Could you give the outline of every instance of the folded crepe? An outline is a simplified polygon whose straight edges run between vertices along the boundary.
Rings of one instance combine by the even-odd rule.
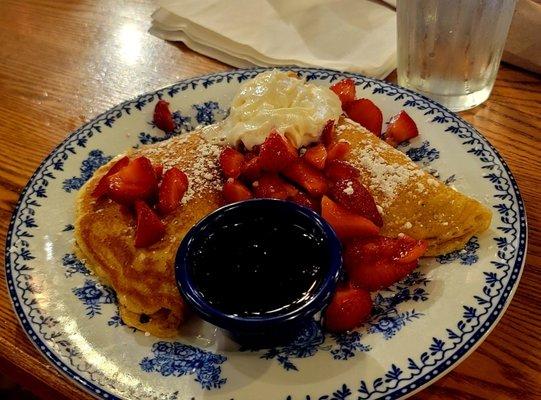
[[[188,174],[189,186],[181,207],[165,218],[166,234],[159,242],[147,248],[134,248],[135,222],[133,216],[116,203],[106,198],[96,199],[91,194],[100,179],[118,158],[100,168],[81,190],[77,199],[75,231],[78,254],[103,281],[113,287],[117,295],[121,318],[126,324],[159,337],[170,337],[175,335],[186,316],[187,309],[176,286],[173,265],[177,248],[187,232],[196,222],[223,204],[221,189],[224,183],[218,167],[218,158],[223,147],[208,139],[208,135],[197,131],[128,152],[129,157],[145,156],[155,163],[164,164],[164,171],[174,165]],[[421,169],[405,155],[387,144],[359,125],[341,117],[337,127],[337,138],[350,142],[352,150],[346,159],[361,171],[360,181],[371,191],[385,221],[380,234],[395,237],[401,233],[429,241],[428,255],[433,256],[461,248],[474,235],[483,232],[490,224],[491,212],[478,202],[448,187]],[[202,130],[215,133],[219,126],[210,126]]]
[[[389,145],[358,124],[346,118],[341,118],[336,131],[338,140],[347,140],[351,145],[351,151],[346,159],[361,171],[360,182],[370,190],[380,210],[384,223],[381,234],[386,236],[395,237],[401,233],[427,241],[429,245],[426,256],[434,256],[450,252],[462,248],[471,237],[484,231],[489,227],[491,220],[491,211],[479,202],[447,186],[426,172],[422,170],[403,153]]]
[[[175,165],[189,176],[190,186],[183,199],[183,205],[163,219],[167,232],[162,240],[146,248],[135,248],[135,221],[133,215],[118,204],[106,198],[96,199],[91,194],[100,179],[119,158],[113,160],[99,169],[80,191],[76,204],[75,235],[78,255],[104,283],[112,286],[116,293],[121,317],[124,323],[158,337],[170,337],[177,334],[179,325],[185,320],[187,310],[176,286],[173,262],[180,242],[190,228],[198,221],[221,205],[221,188],[223,184],[216,162],[222,147],[207,142],[196,131],[160,143],[142,147],[128,153],[130,157],[145,156],[155,163],[163,164],[165,170]]]

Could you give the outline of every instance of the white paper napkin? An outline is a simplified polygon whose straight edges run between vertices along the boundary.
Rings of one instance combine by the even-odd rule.
[[[193,50],[237,67],[290,65],[313,66],[350,71],[381,78],[386,76],[395,68],[396,48],[396,22],[394,9],[384,3],[368,0],[158,0],[159,9],[152,15],[151,33],[166,40],[181,41]]]

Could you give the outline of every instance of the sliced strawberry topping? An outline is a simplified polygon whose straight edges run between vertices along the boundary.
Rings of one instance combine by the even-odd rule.
[[[175,167],[172,167],[165,172],[161,185],[159,189],[159,194],[157,208],[161,215],[166,215],[174,211],[179,206],[182,199],[188,188],[188,178],[185,173]]]
[[[399,238],[390,238],[382,236],[367,238],[356,238],[347,243],[344,255],[344,264],[351,282],[356,286],[372,291],[387,287],[404,278],[418,266],[418,258],[423,255],[427,247],[426,242],[413,239],[406,236]]]
[[[171,112],[169,109],[169,103],[164,100],[159,100],[156,105],[154,110],[153,119],[154,124],[160,129],[166,132],[170,132],[174,131],[175,127],[175,123]]]
[[[251,182],[257,180],[261,174],[260,156],[248,152],[245,156],[245,162],[242,168],[241,177]]]
[[[373,197],[369,191],[356,179],[342,179],[332,182],[329,187],[328,195],[346,209],[352,212],[363,216],[369,219],[375,224],[380,227],[383,226],[383,221],[381,216],[378,211],[376,204]]]
[[[92,196],[96,197],[100,197],[106,194],[108,190],[108,178],[112,175],[116,173],[128,165],[130,160],[127,156],[124,156],[115,163],[109,170],[100,180],[92,192]]]
[[[298,159],[288,166],[283,172],[284,176],[296,183],[306,190],[310,195],[318,197],[324,194],[327,190],[327,183],[324,176],[321,171],[317,170],[302,159]]]
[[[159,241],[165,235],[165,227],[158,217],[144,201],[136,200],[135,203],[135,207],[137,223],[135,242],[135,247],[147,247]]]
[[[253,197],[251,192],[245,185],[238,181],[233,179],[229,179],[224,185],[222,191],[224,199],[226,203],[232,203],[236,202],[250,199]]]
[[[163,165],[161,164],[154,164],[153,166],[156,178],[158,182],[161,181],[163,174]]]
[[[325,175],[330,181],[334,181],[342,179],[357,179],[360,175],[360,171],[348,162],[340,160],[333,160],[326,163],[325,171]]]
[[[231,178],[237,178],[241,173],[245,162],[244,157],[241,153],[234,149],[230,147],[226,147],[221,153],[219,159],[219,163],[222,171],[226,177]]]
[[[351,101],[355,100],[356,94],[356,89],[354,81],[350,78],[346,78],[336,83],[329,88],[337,94],[341,101],[342,107]]]
[[[344,109],[349,118],[358,123],[379,137],[381,136],[383,118],[381,110],[369,99],[358,99],[347,104]]]
[[[300,191],[299,191],[295,194],[287,199],[291,201],[308,208],[316,212],[320,212],[320,203],[306,194]]]
[[[324,127],[320,139],[326,148],[328,148],[333,144],[336,142],[336,137],[334,127],[334,122],[333,120],[329,120]]]
[[[322,217],[330,224],[337,234],[339,238],[343,240],[349,238],[367,236],[373,236],[379,234],[379,228],[370,220],[362,216],[352,213],[339,205],[326,196],[323,196],[322,201]]]
[[[372,308],[372,300],[368,291],[345,285],[337,289],[329,305],[324,313],[324,325],[327,330],[333,332],[343,332],[354,329],[367,319],[370,315]]]
[[[297,194],[298,190],[293,186],[285,181],[277,175],[272,173],[264,173],[258,180],[253,183],[253,189],[256,198],[272,198],[284,200]]]
[[[297,151],[293,145],[285,138],[276,131],[272,131],[261,146],[259,154],[260,158],[260,164],[263,169],[272,172],[280,172],[295,160],[298,156]]]
[[[327,159],[329,161],[337,160],[341,160],[346,157],[350,150],[350,143],[345,141],[339,141],[330,146],[328,150]]]
[[[400,111],[400,113],[391,118],[386,130],[385,135],[385,141],[395,147],[399,144],[405,141],[413,138],[419,135],[418,129],[415,123],[411,117],[404,111]]]
[[[309,147],[303,156],[304,160],[314,167],[321,170],[324,169],[327,156],[327,151],[323,144],[318,144],[310,148]]]
[[[114,174],[107,178],[108,186],[107,193],[110,198],[115,201],[122,204],[129,205],[138,199],[145,200],[152,198],[157,192],[158,184],[153,166],[148,158],[142,156],[130,161],[126,167],[124,167]]]

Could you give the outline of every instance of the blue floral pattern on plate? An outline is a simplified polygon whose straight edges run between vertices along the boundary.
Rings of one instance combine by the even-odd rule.
[[[226,383],[227,379],[221,377],[221,369],[220,364],[224,363],[227,359],[225,356],[211,353],[192,346],[176,342],[169,342],[161,341],[154,344],[152,347],[153,358],[145,357],[140,364],[141,369],[146,372],[158,372],[163,376],[180,376],[188,374],[195,375],[195,381],[199,383],[203,389],[209,390],[219,388]]]
[[[464,154],[474,158],[480,166],[480,181],[489,184],[493,202],[495,234],[490,237],[479,238],[478,255],[488,241],[497,246],[494,256],[484,256],[484,262],[475,264],[483,278],[472,297],[465,300],[462,313],[441,332],[435,333],[426,349],[404,359],[398,358],[378,377],[367,379],[365,371],[359,370],[355,379],[337,382],[334,387],[318,387],[310,395],[290,394],[290,398],[350,399],[397,398],[415,391],[436,379],[462,358],[470,349],[478,344],[505,309],[522,271],[526,239],[524,207],[516,184],[506,165],[491,145],[474,129],[455,115],[425,97],[387,83],[353,74],[309,68],[290,68],[309,80],[319,80],[328,84],[344,77],[350,77],[356,82],[359,93],[380,101],[390,108],[394,104],[426,117],[423,122],[463,146]],[[43,237],[39,216],[51,208],[49,197],[57,196],[59,188],[68,199],[98,166],[107,161],[106,146],[97,149],[94,144],[99,137],[110,133],[119,120],[131,118],[140,113],[151,115],[154,103],[161,98],[172,99],[181,93],[185,96],[192,91],[203,92],[218,87],[229,87],[254,76],[263,69],[234,71],[190,79],[161,90],[143,95],[133,100],[125,102],[102,114],[72,134],[44,160],[23,191],[8,231],[6,246],[6,274],[9,291],[24,330],[40,351],[65,374],[99,397],[110,399],[120,396],[141,399],[153,398],[178,399],[178,390],[163,386],[158,390],[146,390],[146,386],[128,387],[103,370],[86,361],[58,318],[34,298],[38,294],[43,295],[47,281],[40,282],[43,256],[37,244]],[[87,147],[96,148],[93,162],[81,168],[79,176],[72,176],[64,171],[68,160],[73,157],[82,162],[82,155],[89,155]],[[229,384],[233,371],[225,361],[220,367],[227,371]],[[422,298],[423,294],[410,292],[410,303]],[[73,221],[58,221],[55,232],[62,231],[63,226]],[[384,336],[388,329],[381,329],[370,337]],[[79,289],[85,286],[84,277],[71,278],[84,280],[77,283]],[[200,118],[203,122],[207,118],[203,113]],[[403,311],[397,310],[396,320]],[[213,101],[212,95],[203,98]],[[64,247],[62,254],[71,251]],[[96,313],[93,321],[101,318]]]

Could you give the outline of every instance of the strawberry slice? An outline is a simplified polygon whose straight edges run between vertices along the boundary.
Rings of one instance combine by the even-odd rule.
[[[288,200],[295,202],[295,203],[308,208],[316,212],[320,211],[320,203],[303,192],[299,191],[294,195],[289,197]]]
[[[175,127],[175,123],[171,112],[169,109],[169,103],[164,100],[159,100],[156,105],[154,111],[153,117],[153,121],[156,126],[157,127],[165,132],[170,132],[174,131]]]
[[[222,191],[225,202],[229,204],[230,203],[251,199],[253,197],[251,192],[245,185],[238,181],[231,178],[224,184]]]
[[[337,160],[341,160],[345,158],[349,152],[351,147],[349,142],[344,141],[340,141],[331,145],[328,150],[327,159],[329,161]]]
[[[413,138],[419,135],[418,129],[415,123],[412,118],[408,115],[406,111],[400,111],[400,113],[391,118],[386,130],[385,135],[385,141],[391,145],[395,147],[399,144],[405,141]]]
[[[224,175],[229,178],[237,178],[241,173],[245,162],[244,157],[241,153],[234,149],[230,147],[226,147],[221,153],[219,157],[219,164]]]
[[[314,168],[301,158],[300,158],[287,167],[283,172],[284,176],[296,183],[306,190],[310,195],[318,197],[324,194],[327,190],[327,183],[322,172]]]
[[[356,94],[356,89],[354,81],[350,78],[345,78],[329,87],[330,89],[337,94],[341,101],[342,107],[351,101],[355,100]]]
[[[141,200],[135,200],[135,207],[137,223],[135,241],[135,247],[147,247],[159,241],[165,234],[165,226],[158,217],[146,203]]]
[[[161,181],[163,174],[163,165],[161,164],[154,164],[153,166],[155,174],[157,181]]]
[[[130,161],[128,157],[124,156],[115,163],[109,170],[100,180],[92,192],[91,195],[95,197],[100,197],[106,194],[108,190],[108,178],[112,175],[116,173],[128,165]]]
[[[369,292],[351,286],[348,284],[337,289],[329,305],[324,313],[324,325],[327,330],[331,332],[343,332],[354,329],[367,319],[370,315],[373,304]]]
[[[352,213],[339,205],[326,196],[323,196],[321,204],[322,206],[322,217],[330,224],[337,234],[339,238],[343,240],[354,237],[371,236],[377,235],[379,232],[379,228],[370,220],[362,216]]]
[[[324,169],[327,156],[327,151],[324,145],[320,143],[315,146],[308,148],[303,156],[304,160],[314,167],[321,170]]]
[[[369,191],[356,179],[339,179],[339,180],[332,182],[329,187],[328,195],[348,211],[361,215],[370,220],[379,227],[383,227],[383,221],[381,215],[380,215],[373,197]]]
[[[398,255],[396,257],[397,263],[407,264],[411,262],[416,261],[426,253],[428,247],[428,243],[423,240],[418,240],[413,238],[406,235],[399,238],[400,240],[397,251],[398,251]]]
[[[108,187],[107,194],[111,199],[121,204],[130,205],[137,199],[146,200],[152,198],[157,192],[158,188],[158,184],[153,166],[148,158],[142,156],[130,161],[126,167],[124,167],[107,178]]]
[[[175,167],[172,167],[165,172],[159,191],[157,208],[161,215],[165,215],[169,214],[179,207],[182,199],[188,188],[188,178],[185,173]]]
[[[245,156],[245,161],[243,165],[241,173],[241,177],[251,182],[257,180],[261,174],[260,156],[248,152]]]
[[[259,179],[259,180],[253,183],[255,198],[272,198],[285,200],[289,197],[296,195],[298,191],[295,187],[285,181],[277,175],[272,173],[264,173]]]
[[[334,124],[335,124],[333,120],[329,120],[324,127],[320,138],[321,142],[323,143],[326,148],[328,148],[333,144],[336,142],[336,137],[334,128]]]
[[[371,291],[387,287],[402,279],[412,272],[418,266],[418,258],[423,255],[427,247],[426,242],[416,240],[406,236],[399,238],[392,238],[381,236],[369,238],[356,238],[347,243],[344,255],[344,265],[351,281],[355,285]]]
[[[274,129],[265,140],[261,146],[259,154],[260,158],[260,164],[263,169],[272,172],[280,172],[299,157],[296,148],[285,138],[276,131]]]
[[[381,136],[383,118],[381,110],[369,99],[358,99],[349,103],[345,106],[344,110],[349,118],[358,123],[379,137]]]
[[[327,162],[325,169],[325,174],[327,178],[331,181],[336,181],[342,179],[357,179],[360,175],[360,171],[348,162],[340,160],[332,160],[329,162]]]

